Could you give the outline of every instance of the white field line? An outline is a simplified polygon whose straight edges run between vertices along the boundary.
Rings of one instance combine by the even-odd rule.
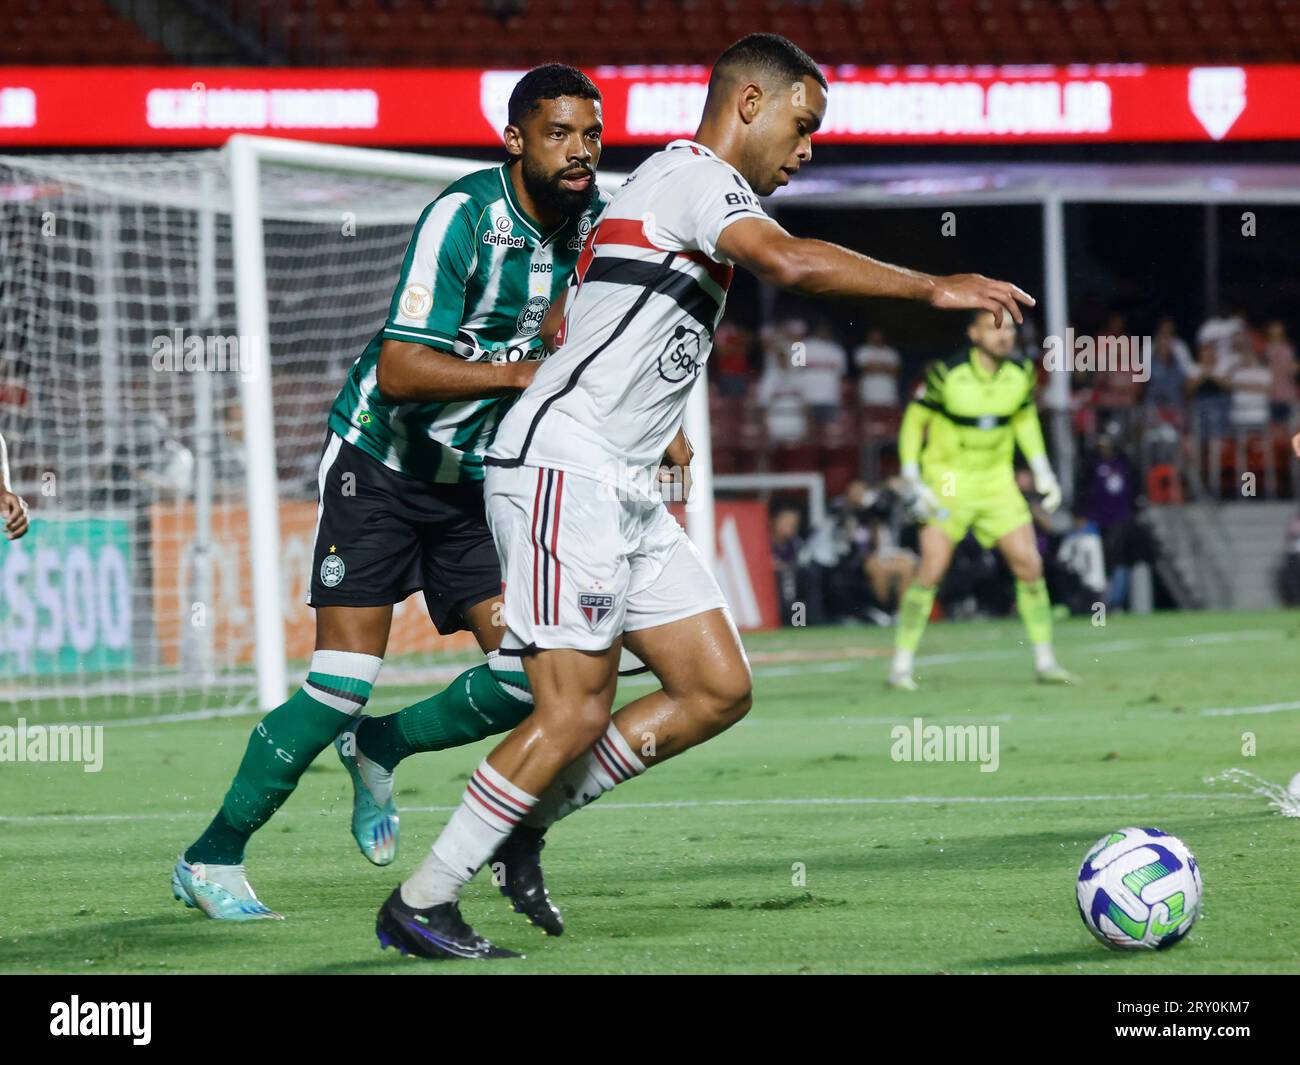
[[[593,804],[592,809],[610,811],[629,811],[674,808],[714,808],[768,806],[831,806],[846,807],[957,804],[1015,804],[1211,800],[1243,801],[1255,796],[1222,792],[1218,793],[1180,793],[1066,796],[1052,795],[849,797],[660,801]],[[0,823],[23,824],[193,820],[194,812],[153,813],[127,814],[61,814],[0,816]],[[443,813],[455,811],[459,805],[400,806],[401,813]],[[319,816],[326,811],[289,810],[279,812],[279,818]]]
[[[4,693],[4,702],[32,701],[102,696],[125,696],[174,693],[182,685],[182,678],[175,673],[140,673],[127,678],[102,677],[87,681],[57,684],[44,681],[34,686],[12,688]],[[1068,649],[1090,653],[1122,652],[1151,647],[1193,647],[1199,644],[1219,644],[1281,637],[1280,629],[1237,630],[1146,640],[1122,640],[1088,645],[1074,641]],[[889,658],[893,647],[880,645],[784,651],[755,650],[750,659],[761,666],[794,663],[799,673],[798,663],[834,660],[838,662]],[[389,665],[386,675],[393,682],[407,686],[444,684],[475,664],[475,659],[416,666]],[[920,656],[915,661],[920,665],[944,665],[994,657],[1015,657],[1026,654],[1023,649],[1013,648]],[[215,682],[252,687],[252,675],[249,669],[226,669],[218,674]],[[994,641],[1006,639],[1000,632],[980,633],[979,638]],[[790,675],[783,672],[772,672],[774,676]],[[639,679],[639,683],[649,683],[649,679]]]
[[[1269,629],[1213,633],[1148,640],[1126,640],[1095,644],[1086,649],[1088,654],[1125,652],[1166,647],[1189,647],[1201,642],[1217,644],[1282,638],[1282,631]],[[803,665],[783,662],[779,665],[756,665],[752,672],[759,678],[798,676],[847,672],[861,668],[862,660],[882,658],[879,648],[845,649],[847,660],[810,662]],[[115,720],[83,722],[87,724],[117,727],[132,727],[191,722],[243,716],[261,716],[259,711],[244,704],[224,707]],[[970,651],[917,657],[916,666],[943,666],[999,658],[1024,658],[1028,664],[1030,656],[1022,647],[1013,649]],[[381,682],[378,697],[371,700],[367,707],[370,712],[401,708],[409,703],[409,697],[385,696]],[[467,667],[462,664],[418,670],[418,675],[438,676],[445,680],[453,679]],[[643,675],[622,679],[621,687],[652,687],[658,683],[653,676]],[[395,671],[386,675],[390,683],[406,685],[406,673]],[[1272,712],[1249,707],[1224,709],[1238,713]],[[1291,710],[1290,704],[1266,704]]]
[[[1254,706],[1212,708],[1201,710],[1200,714],[1204,716],[1233,716],[1251,714],[1266,714],[1285,711],[1300,710],[1300,701],[1265,704]]]

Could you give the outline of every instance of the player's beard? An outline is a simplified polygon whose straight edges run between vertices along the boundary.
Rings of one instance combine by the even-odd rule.
[[[574,175],[577,168],[569,165],[553,174],[531,167],[526,157],[523,161],[522,174],[524,185],[534,202],[541,208],[552,211],[567,217],[578,215],[589,206],[597,191],[595,171],[588,169],[593,178],[583,190],[569,190],[560,185],[561,178]]]

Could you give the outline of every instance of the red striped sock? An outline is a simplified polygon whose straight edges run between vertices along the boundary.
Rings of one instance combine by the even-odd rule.
[[[402,898],[411,906],[421,908],[456,900],[461,888],[487,863],[506,837],[535,807],[537,799],[514,785],[484,760],[471,776],[460,805],[451,818],[424,861],[402,886]]]
[[[588,753],[567,767],[543,794],[525,821],[530,827],[547,828],[556,821],[587,805],[618,785],[644,772],[646,767],[619,731],[612,720],[607,731]]]

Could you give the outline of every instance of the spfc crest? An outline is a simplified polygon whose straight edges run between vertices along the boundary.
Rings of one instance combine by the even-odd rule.
[[[1197,67],[1189,72],[1188,94],[1189,104],[1194,115],[1214,140],[1222,140],[1245,110],[1247,99],[1247,72],[1241,67]]]
[[[607,593],[585,592],[579,594],[578,604],[581,611],[593,629],[614,609],[614,596]]]
[[[508,122],[508,102],[515,86],[527,71],[521,70],[496,70],[483,72],[480,77],[480,112],[495,133],[499,135]]]

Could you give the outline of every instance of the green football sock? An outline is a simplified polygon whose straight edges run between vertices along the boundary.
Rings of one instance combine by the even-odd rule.
[[[533,703],[519,657],[490,652],[486,663],[463,672],[443,692],[391,714],[367,719],[357,729],[357,745],[360,752],[389,771],[411,754],[460,746],[511,729],[532,713]]]
[[[901,600],[895,642],[896,649],[907,652],[914,652],[918,646],[932,610],[937,587],[926,587],[914,582],[904,594]]]
[[[242,761],[215,820],[184,855],[187,861],[214,864],[239,864],[250,836],[263,825],[291,794],[305,769],[335,738],[367,702],[382,660],[374,656],[335,651],[316,651],[305,684],[284,703],[266,715],[252,732]]]
[[[233,825],[227,820],[224,809],[220,809],[207,829],[185,852],[186,861],[220,865],[234,865],[241,863],[249,835]]]
[[[1016,600],[1019,613],[1031,642],[1036,647],[1050,645],[1052,637],[1051,605],[1044,578],[1033,581],[1016,580]]]

